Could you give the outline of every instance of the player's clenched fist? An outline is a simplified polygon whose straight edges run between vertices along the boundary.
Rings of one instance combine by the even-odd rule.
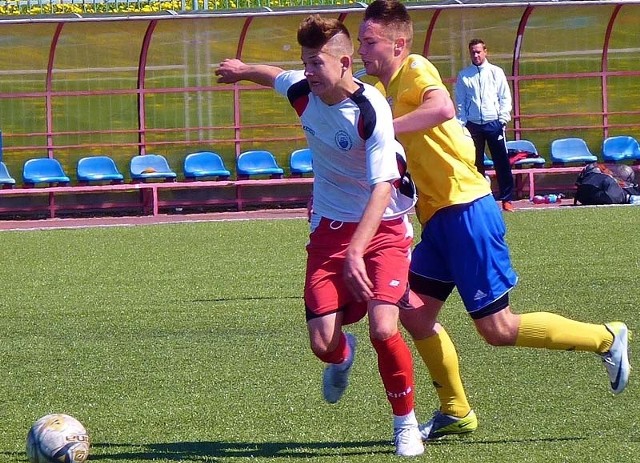
[[[243,69],[247,67],[241,60],[235,59],[225,59],[220,63],[219,68],[214,72],[218,77],[218,83],[234,83],[241,79],[241,77],[243,74]]]

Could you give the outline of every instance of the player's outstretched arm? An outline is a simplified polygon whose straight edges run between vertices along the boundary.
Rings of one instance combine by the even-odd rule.
[[[218,76],[218,83],[234,83],[243,80],[247,80],[265,86],[273,87],[275,79],[283,70],[278,67],[267,65],[251,64],[247,64],[237,59],[224,59],[214,73]]]

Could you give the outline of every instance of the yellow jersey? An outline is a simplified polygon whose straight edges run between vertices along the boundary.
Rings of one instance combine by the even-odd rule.
[[[454,118],[428,130],[397,134],[397,138],[404,147],[407,155],[408,170],[414,181],[418,190],[418,199],[416,211],[419,220],[423,225],[440,209],[451,205],[468,203],[491,193],[490,185],[475,167],[475,147],[469,132]],[[395,118],[402,116],[414,110],[423,103],[423,98],[426,92],[436,89],[441,89],[449,93],[434,65],[421,55],[412,54],[407,57],[402,65],[393,76],[386,90],[379,82],[376,87],[386,95]]]

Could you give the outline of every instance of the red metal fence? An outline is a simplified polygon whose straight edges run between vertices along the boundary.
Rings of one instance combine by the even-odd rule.
[[[219,152],[233,172],[235,156],[246,149],[270,149],[285,168],[290,151],[305,144],[295,116],[284,99],[265,89],[245,83],[233,86],[217,85],[213,70],[224,57],[239,57],[246,61],[275,64],[287,68],[298,68],[300,60],[294,33],[300,20],[312,11],[341,18],[355,35],[365,6],[357,3],[349,7],[285,11],[167,14],[151,16],[97,16],[91,17],[7,18],[0,20],[0,125],[4,138],[3,160],[18,180],[23,164],[29,158],[46,156],[58,158],[72,178],[78,158],[103,153],[114,158],[123,172],[128,172],[128,163],[133,154],[162,153],[179,174],[185,154],[204,149]],[[488,44],[490,61],[504,68],[514,90],[513,124],[509,127],[511,137],[532,139],[544,156],[552,139],[580,135],[597,155],[604,137],[621,134],[640,136],[640,67],[638,38],[640,3],[607,1],[466,5],[408,5],[415,23],[414,51],[422,53],[435,64],[447,84],[452,85],[458,71],[468,64],[467,42],[477,36]]]

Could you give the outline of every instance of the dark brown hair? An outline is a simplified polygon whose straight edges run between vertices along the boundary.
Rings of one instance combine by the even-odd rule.
[[[474,46],[480,44],[483,46],[483,49],[486,49],[486,45],[484,41],[483,40],[478,38],[474,38],[469,42],[468,47],[470,49]]]
[[[303,20],[298,29],[297,36],[298,43],[303,47],[315,49],[319,49],[326,45],[328,41],[337,35],[344,34],[346,39],[351,42],[349,31],[343,23],[336,19],[330,18],[323,18],[317,14],[309,16]]]
[[[413,23],[407,9],[403,3],[397,0],[375,0],[365,9],[364,21],[371,21],[383,25],[389,31],[391,38],[395,38],[400,35],[404,37],[410,45],[413,38]]]

